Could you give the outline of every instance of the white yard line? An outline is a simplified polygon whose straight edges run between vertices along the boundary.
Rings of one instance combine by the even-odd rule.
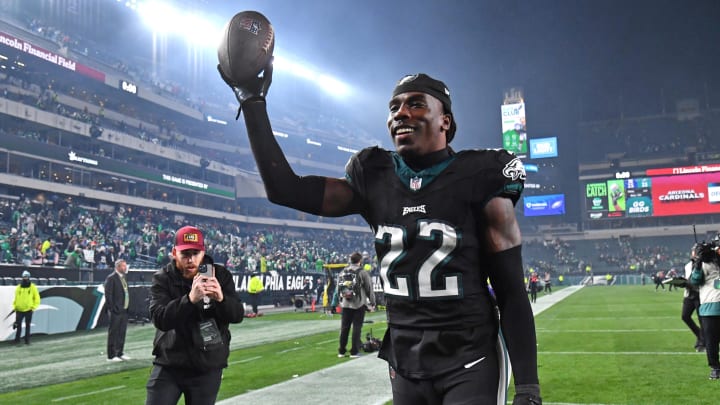
[[[262,356],[256,356],[245,359],[229,362],[228,361],[228,365],[239,364],[250,362],[262,358]]]
[[[51,402],[59,402],[67,400],[72,399],[89,396],[97,394],[126,388],[123,384],[120,386],[110,387],[105,389],[87,392],[85,393],[68,396],[52,399]]]

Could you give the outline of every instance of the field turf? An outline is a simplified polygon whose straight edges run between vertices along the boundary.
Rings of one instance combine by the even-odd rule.
[[[695,338],[680,318],[682,290],[669,292],[646,286],[599,286],[582,288],[536,316],[539,370],[544,404],[717,404],[720,380],[708,380],[709,370],[705,355],[694,351]],[[36,337],[29,346],[0,342],[0,404],[140,404],[144,402],[146,381],[151,362],[151,348],[154,327],[147,325],[130,325],[125,351],[134,359],[120,363],[108,363],[104,354],[106,330]],[[229,369],[225,370],[219,400],[299,377],[352,360],[336,358],[339,317],[329,318],[316,313],[288,312],[250,319],[232,327],[233,338]],[[383,312],[368,315],[363,335],[372,329],[373,335],[381,337],[386,327]],[[540,294],[537,307],[552,297]],[[363,404],[363,398],[352,398],[348,403]],[[302,397],[286,399],[303,405]],[[330,396],[327,403],[336,403],[338,398]]]

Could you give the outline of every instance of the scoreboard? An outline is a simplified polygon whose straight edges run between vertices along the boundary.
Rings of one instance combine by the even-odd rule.
[[[583,182],[586,218],[591,220],[613,218],[660,217],[706,214],[720,214],[720,163],[694,166],[648,169],[640,176],[631,176],[628,172],[616,174],[616,178]]]

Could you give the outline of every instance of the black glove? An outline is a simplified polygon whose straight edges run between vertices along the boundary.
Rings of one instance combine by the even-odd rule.
[[[267,94],[272,81],[273,63],[274,58],[270,58],[269,62],[262,72],[262,76],[258,76],[249,80],[244,83],[236,83],[225,75],[218,64],[217,68],[223,81],[230,86],[240,104],[236,117],[236,121],[239,117],[243,103],[251,99],[264,99]]]
[[[512,405],[542,405],[542,400],[540,396],[540,389],[539,384],[522,384],[518,385],[515,385],[515,395],[513,399]]]

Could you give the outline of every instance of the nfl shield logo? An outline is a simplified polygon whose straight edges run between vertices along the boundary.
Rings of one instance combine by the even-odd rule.
[[[414,177],[410,179],[410,185],[409,185],[411,190],[416,191],[420,189],[422,184],[422,178],[416,177]]]

